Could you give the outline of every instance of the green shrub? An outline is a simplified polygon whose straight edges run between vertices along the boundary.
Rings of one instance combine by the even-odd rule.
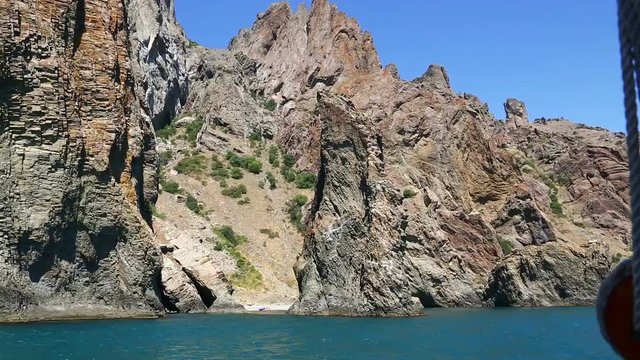
[[[247,190],[245,185],[244,184],[240,184],[240,185],[230,187],[222,190],[222,195],[233,198],[240,198],[247,193]]]
[[[186,131],[187,140],[189,141],[192,146],[196,146],[197,137],[202,128],[204,124],[204,120],[199,117],[197,119],[186,125],[185,129]]]
[[[148,206],[152,216],[156,217],[162,220],[166,220],[166,214],[163,213],[159,211],[155,205],[151,203],[148,203]]]
[[[222,167],[224,168],[218,168],[213,170],[212,173],[212,177],[218,181],[229,178],[229,172],[226,168]]]
[[[215,170],[220,169],[225,167],[223,163],[216,158],[213,158],[212,161],[212,167],[211,165],[212,170]]]
[[[307,196],[302,194],[297,194],[292,200],[296,205],[301,207],[303,206],[309,201]]]
[[[265,109],[269,110],[270,111],[274,111],[276,108],[277,107],[277,103],[272,99],[269,99],[265,101],[263,105],[264,105]]]
[[[235,247],[247,241],[246,237],[238,234],[233,230],[231,226],[223,225],[223,226],[215,228],[214,233],[222,240],[217,244],[221,246],[216,246],[216,250],[222,250],[228,247]]]
[[[262,141],[262,137],[261,133],[257,132],[252,132],[249,136],[249,140],[255,142],[260,142]]]
[[[272,190],[277,188],[277,181],[275,177],[272,172],[267,172],[266,175],[266,180],[268,180],[270,185],[270,189]]]
[[[251,203],[250,198],[246,197],[245,198],[239,201],[238,200],[238,205],[246,205]]]
[[[228,188],[228,184],[226,180],[227,179],[223,179],[219,181],[219,183],[220,187],[224,189]]]
[[[268,156],[269,156],[268,160],[271,165],[275,167],[279,167],[279,152],[277,147],[272,145],[269,149],[269,151]]]
[[[190,48],[194,47],[198,47],[199,45],[198,43],[192,40],[189,40],[188,43],[188,47]]]
[[[226,154],[226,158],[233,167],[239,167],[245,169],[250,172],[257,174],[262,171],[262,163],[254,156],[240,156],[232,152]]]
[[[263,283],[262,275],[242,254],[237,248],[237,246],[247,241],[247,237],[239,235],[229,226],[224,226],[214,229],[214,233],[220,238],[214,249],[220,251],[225,251],[236,260],[237,271],[231,276],[230,280],[232,284],[239,287],[252,289],[260,287]]]
[[[260,229],[260,233],[267,235],[269,239],[277,238],[279,237],[279,233],[274,231],[270,229]]]
[[[168,139],[175,135],[177,131],[176,127],[176,123],[177,119],[175,117],[168,125],[163,128],[156,130],[156,137],[164,139]]]
[[[188,156],[180,160],[176,165],[174,169],[181,174],[199,174],[203,172],[206,168],[206,157],[203,155],[194,155],[192,156]]]
[[[512,252],[513,250],[513,245],[510,241],[499,236],[498,236],[497,240],[502,249],[503,253],[506,255]]]
[[[244,161],[242,157],[235,153],[231,151],[228,151],[225,157],[227,161],[229,161],[230,164],[235,167],[244,167]]]
[[[233,167],[230,172],[230,176],[234,179],[242,179],[243,177],[243,173],[241,168],[237,167]]]
[[[185,203],[188,209],[195,213],[199,215],[203,213],[204,208],[194,196],[190,194],[187,194],[186,202]]]
[[[559,201],[556,192],[550,192],[550,207],[553,213],[557,215],[563,215],[563,209],[562,205]]]
[[[284,167],[283,165],[280,172],[286,182],[290,183],[295,181],[296,179],[296,172],[292,168]]]
[[[310,189],[314,188],[316,183],[317,177],[316,175],[309,172],[301,172],[296,175],[295,183],[297,188],[302,189]]]
[[[177,182],[170,180],[168,180],[161,178],[161,184],[162,190],[168,193],[173,194],[177,194],[181,192],[180,186]]]
[[[295,164],[295,157],[292,155],[285,153],[284,153],[282,157],[282,162],[284,167],[288,168],[292,168]]]
[[[258,160],[252,157],[251,156],[246,163],[246,170],[250,172],[255,174],[259,174],[262,170],[262,163]]]
[[[560,174],[555,176],[555,180],[558,184],[562,186],[566,186],[570,185],[572,180],[571,177],[568,176],[563,174]]]
[[[287,206],[286,210],[288,215],[291,222],[298,231],[302,233],[306,230],[306,226],[303,222],[303,218],[302,207],[308,200],[307,196],[301,195],[297,195],[291,200],[287,202]]]
[[[173,154],[172,150],[169,150],[159,153],[159,163],[161,168],[162,168],[166,167],[173,158]]]
[[[417,192],[416,192],[411,189],[405,189],[403,192],[403,198],[405,198],[406,199],[415,197],[417,194]]]

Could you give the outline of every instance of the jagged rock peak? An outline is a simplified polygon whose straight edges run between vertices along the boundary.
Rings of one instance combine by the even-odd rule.
[[[529,124],[528,119],[528,115],[525,103],[517,99],[513,98],[509,98],[504,102],[504,107],[506,114],[507,119],[506,122],[508,129],[514,129],[523,127],[527,127]]]
[[[423,84],[428,87],[434,90],[451,90],[451,86],[448,74],[446,70],[443,66],[439,65],[432,64],[428,68],[426,72],[421,76],[412,82]]]
[[[324,87],[333,85],[343,78],[360,74],[377,73],[383,71],[370,33],[362,31],[356,20],[339,11],[336,6],[326,1],[315,0],[309,10],[302,5],[296,12],[292,12],[288,4],[284,3],[273,4],[265,13],[260,14],[251,29],[242,30],[230,43],[229,50],[236,53],[241,52],[263,65],[258,76],[263,82],[266,94],[282,92],[283,97],[290,99],[296,97],[307,89],[312,89],[319,84]]]

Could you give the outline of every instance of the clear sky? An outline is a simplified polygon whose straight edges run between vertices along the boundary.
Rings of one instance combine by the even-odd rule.
[[[371,32],[383,64],[396,63],[403,79],[412,79],[422,74],[431,63],[446,66],[455,91],[475,94],[488,103],[491,110],[497,117],[504,118],[503,103],[506,98],[515,97],[526,102],[531,119],[542,117],[564,117],[574,121],[619,131],[624,129],[615,0],[608,0],[333,0],[342,11],[357,19],[363,29]],[[224,48],[240,28],[250,27],[259,12],[264,11],[273,0],[253,0],[214,1],[209,0],[176,0],[178,18],[191,39],[207,47]],[[309,5],[310,1],[290,0],[295,9],[301,2]]]

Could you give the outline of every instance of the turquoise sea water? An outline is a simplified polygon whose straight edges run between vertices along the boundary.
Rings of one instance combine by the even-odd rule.
[[[546,309],[520,309],[428,310],[428,316],[418,318],[396,319],[317,317],[299,317],[279,315],[178,315],[159,320],[127,320],[47,323],[12,325],[0,325],[0,359],[457,359],[616,359],[614,355],[599,335],[593,308],[550,308]]]

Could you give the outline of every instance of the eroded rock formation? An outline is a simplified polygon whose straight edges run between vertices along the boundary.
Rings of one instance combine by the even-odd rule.
[[[146,201],[154,201],[157,193],[155,144],[151,120],[164,113],[169,117],[180,109],[180,94],[186,74],[180,74],[183,45],[175,29],[171,3],[166,1],[59,0],[52,1],[12,0],[0,2],[0,184],[0,319],[23,319],[36,318],[151,315],[160,311],[160,253],[153,244]],[[161,83],[149,69],[174,69],[165,74],[175,90],[149,89]],[[155,98],[162,98],[164,103],[159,105]]]
[[[415,81],[403,81],[395,65],[382,67],[370,34],[326,0],[293,11],[286,2],[272,5],[249,30],[242,30],[226,50],[212,50],[188,43],[174,17],[172,0],[11,0],[0,3],[0,268],[0,319],[32,319],[70,316],[140,316],[163,311],[199,312],[233,308],[256,299],[292,302],[297,293],[291,271],[283,275],[282,264],[293,264],[300,249],[295,266],[299,295],[290,311],[302,314],[408,316],[432,306],[505,306],[589,304],[600,281],[615,259],[627,254],[629,239],[628,181],[623,135],[558,119],[529,120],[524,102],[512,98],[505,101],[506,122],[499,121],[477,96],[456,93],[443,66],[433,65]],[[260,157],[272,148],[294,157],[294,169],[318,173],[314,199],[302,208],[303,218],[295,227],[285,223],[288,209],[280,209],[298,190],[288,184],[275,191],[262,177],[246,174],[252,198],[237,203],[220,196],[223,182],[210,171],[223,163],[227,151]],[[158,197],[159,149],[166,155],[164,167],[189,157],[207,163],[192,172],[164,169],[174,181],[174,195],[163,194],[158,205],[176,207],[190,200],[192,210],[168,210],[161,221],[150,213]],[[221,224],[238,225],[253,239],[231,254],[214,230]],[[240,269],[254,276],[262,268],[265,281],[249,291],[229,281]],[[158,141],[153,131],[169,125],[181,138]],[[269,168],[280,185],[288,183],[271,158]],[[181,120],[169,123],[181,111]]]

